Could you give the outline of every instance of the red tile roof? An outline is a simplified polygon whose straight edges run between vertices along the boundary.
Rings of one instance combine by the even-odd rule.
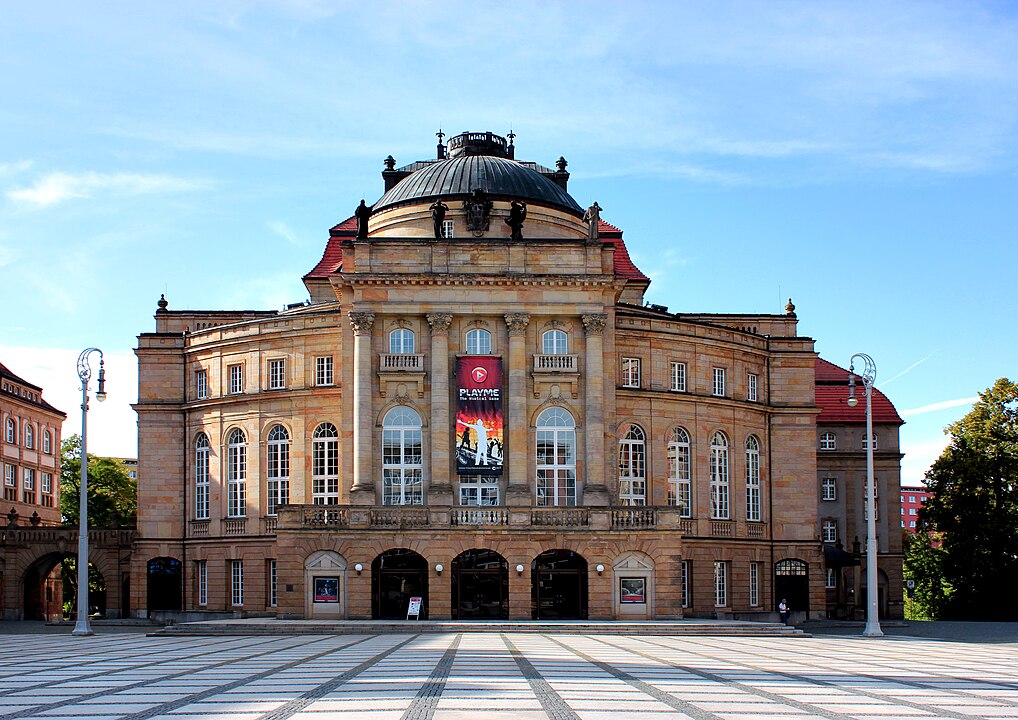
[[[318,263],[304,278],[325,278],[339,271],[342,266],[342,252],[341,243],[346,239],[355,238],[357,228],[357,221],[355,215],[347,219],[330,229],[330,235],[325,250],[321,259]]]
[[[821,410],[816,423],[865,423],[865,389],[860,377],[856,377],[856,396],[860,401],[854,408],[848,406],[847,401],[849,396],[848,371],[818,357],[815,362],[815,399],[817,407]],[[872,414],[874,423],[889,423],[900,424],[904,422],[889,399],[875,387],[872,391]]]
[[[0,361],[0,378],[10,381],[31,389],[37,392],[37,399],[33,400],[22,396],[9,390],[7,394],[17,397],[22,401],[37,405],[47,410],[65,417],[67,414],[56,408],[42,398],[42,388],[25,380],[11,371],[11,370]]]
[[[631,258],[622,237],[622,230],[615,226],[603,220],[599,220],[599,236],[603,239],[611,240],[615,246],[614,261],[615,274],[627,279],[649,282],[649,278],[636,267]]]

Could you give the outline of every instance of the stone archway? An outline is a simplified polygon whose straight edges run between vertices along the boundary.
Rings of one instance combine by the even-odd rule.
[[[337,551],[319,550],[308,556],[304,564],[305,592],[305,617],[309,619],[346,619],[347,603],[346,597],[347,589],[347,561]]]
[[[372,564],[372,609],[374,619],[406,619],[410,597],[422,597],[419,619],[426,619],[429,605],[428,590],[428,562],[419,554],[406,548],[396,548],[384,552],[375,558]]]
[[[464,552],[453,559],[451,571],[452,597],[452,619],[480,618],[489,619],[508,619],[508,563],[502,555],[492,550],[475,548]]]
[[[545,551],[532,562],[532,616],[534,620],[551,619],[586,619],[588,615],[588,586],[587,563],[583,556],[571,550],[557,549]]]

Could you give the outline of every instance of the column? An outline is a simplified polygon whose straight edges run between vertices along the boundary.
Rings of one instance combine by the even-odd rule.
[[[508,504],[518,506],[530,506],[531,498],[527,475],[530,462],[528,447],[529,429],[526,414],[527,407],[526,390],[527,361],[526,346],[526,331],[531,315],[524,313],[509,313],[504,316],[508,329],[509,342],[508,353],[508,410],[505,427],[508,435],[508,481],[507,500]]]
[[[353,371],[353,482],[351,488],[351,504],[374,504],[374,485],[372,473],[372,429],[373,425],[371,365],[371,332],[375,317],[375,313],[354,311],[348,314],[354,334]]]
[[[450,375],[448,333],[453,314],[445,313],[429,313],[426,317],[431,329],[431,420],[430,477],[427,482],[426,492],[428,505],[452,505],[451,450],[451,430],[449,381]]]
[[[609,499],[605,479],[606,460],[604,442],[604,390],[603,333],[609,316],[604,313],[581,315],[586,334],[585,351],[584,400],[585,408],[584,413],[586,470],[583,505],[607,505]]]

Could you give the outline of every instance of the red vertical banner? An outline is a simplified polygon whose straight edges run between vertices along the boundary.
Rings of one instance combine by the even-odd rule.
[[[457,357],[456,383],[457,391],[455,446],[457,473],[465,475],[497,475],[503,473],[504,423],[502,400],[502,369],[500,357],[482,356]]]

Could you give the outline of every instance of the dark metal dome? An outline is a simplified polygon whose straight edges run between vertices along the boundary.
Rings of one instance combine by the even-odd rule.
[[[374,206],[375,213],[386,208],[438,198],[468,197],[474,189],[483,189],[492,199],[520,199],[559,208],[580,216],[584,212],[571,196],[554,182],[538,172],[511,159],[486,155],[470,155],[441,160],[406,177],[386,193]]]

